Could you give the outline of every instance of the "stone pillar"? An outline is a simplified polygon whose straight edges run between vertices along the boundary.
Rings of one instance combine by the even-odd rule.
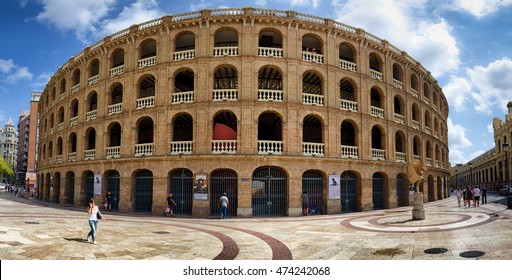
[[[252,180],[250,176],[246,176],[240,178],[238,190],[238,200],[237,217],[252,217],[253,213],[252,212]]]
[[[288,206],[289,204],[288,211],[288,216],[301,216],[302,214],[302,179],[294,179],[290,178],[289,183],[289,189]]]
[[[423,205],[423,194],[420,192],[416,192],[413,197],[413,202],[412,219],[415,220],[424,220],[425,218],[425,213]]]

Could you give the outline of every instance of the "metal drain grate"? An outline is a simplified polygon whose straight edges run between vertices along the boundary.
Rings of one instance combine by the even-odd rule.
[[[156,234],[170,234],[170,232],[166,231],[156,231],[152,233]]]
[[[485,255],[485,252],[479,251],[467,251],[459,254],[460,257],[467,258],[477,258],[482,256]]]
[[[448,251],[448,249],[444,248],[432,248],[424,250],[424,253],[429,254],[440,254],[444,253]]]
[[[30,222],[24,222],[27,224],[41,224],[38,222],[34,222],[28,221]]]

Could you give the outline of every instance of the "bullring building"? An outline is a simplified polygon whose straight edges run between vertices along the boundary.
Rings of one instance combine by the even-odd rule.
[[[85,48],[60,67],[47,84],[40,99],[40,133],[37,179],[40,199],[82,207],[92,197],[102,202],[106,192],[111,191],[115,211],[162,214],[168,193],[172,192],[177,203],[176,214],[196,216],[218,215],[218,198],[226,191],[230,202],[227,215],[243,217],[260,216],[300,216],[302,191],[308,191],[311,206],[322,206],[328,214],[391,208],[409,205],[409,188],[406,165],[415,160],[428,167],[420,188],[427,202],[447,197],[448,156],[447,131],[448,103],[437,82],[421,64],[388,42],[364,31],[332,20],[290,11],[247,8],[206,10],[166,16],[119,31]]]

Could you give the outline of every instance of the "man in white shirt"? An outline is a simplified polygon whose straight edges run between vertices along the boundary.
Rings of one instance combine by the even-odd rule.
[[[480,188],[479,190],[478,186],[475,186],[473,190],[474,204],[475,202],[476,207],[479,207],[480,193]]]

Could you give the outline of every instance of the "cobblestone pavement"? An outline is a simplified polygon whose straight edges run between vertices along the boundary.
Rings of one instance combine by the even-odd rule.
[[[2,192],[0,196],[0,260],[79,260],[105,259],[122,260],[140,259],[149,260],[202,260],[223,259],[246,260],[396,260],[453,260],[468,259],[512,260],[512,211],[497,202],[505,198],[490,194],[489,203],[475,208],[458,207],[455,197],[425,204],[426,220],[412,221],[412,207],[406,207],[368,212],[321,216],[265,218],[233,218],[222,220],[211,218],[170,217],[147,215],[112,213],[105,213],[107,221],[100,221],[97,236],[98,246],[84,240],[89,230],[85,210],[60,206],[18,197]]]

